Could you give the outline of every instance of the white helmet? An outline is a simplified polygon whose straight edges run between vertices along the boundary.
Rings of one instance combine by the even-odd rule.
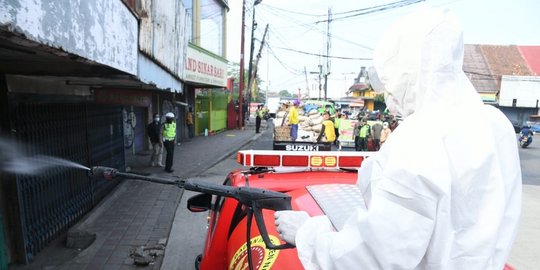
[[[169,112],[165,114],[165,117],[169,118],[173,118],[176,116],[171,112]]]

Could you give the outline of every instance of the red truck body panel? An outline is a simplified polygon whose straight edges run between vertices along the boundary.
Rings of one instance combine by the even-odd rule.
[[[202,259],[200,269],[204,270],[217,269],[246,269],[247,263],[247,247],[246,243],[247,231],[247,220],[245,215],[240,215],[242,207],[233,199],[226,198],[218,208],[209,213],[209,228]],[[322,211],[304,187],[311,185],[343,183],[341,184],[354,184],[357,180],[357,172],[333,171],[306,171],[302,172],[277,173],[271,172],[249,175],[248,182],[250,187],[261,188],[288,193],[293,198],[291,202],[293,210],[302,210],[308,212],[311,216],[322,215]],[[254,269],[303,269],[295,249],[271,250],[266,249],[254,220],[251,225],[251,250],[253,258]],[[268,210],[263,210],[265,224],[271,239],[277,244],[280,238],[274,224],[274,211]],[[229,183],[233,186],[246,186],[246,176],[239,171],[235,171],[228,175]]]

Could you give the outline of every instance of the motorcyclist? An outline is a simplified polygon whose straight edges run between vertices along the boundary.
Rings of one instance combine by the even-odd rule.
[[[520,133],[521,133],[522,136],[532,136],[533,134],[533,133],[530,128],[529,126],[523,126]]]
[[[303,211],[279,211],[275,213],[277,229],[285,241],[296,244],[299,258],[305,269],[503,269],[515,237],[521,209],[521,174],[514,130],[505,116],[495,108],[485,105],[462,70],[463,52],[462,33],[453,14],[443,9],[424,9],[407,16],[392,26],[373,53],[374,69],[370,69],[369,79],[375,91],[385,94],[385,101],[391,113],[400,115],[405,119],[389,138],[382,149],[362,163],[357,183],[367,204],[351,214],[340,231],[334,230],[327,216],[310,217]],[[482,140],[470,140],[464,130],[479,129],[485,134]],[[426,123],[430,123],[430,136],[425,136]]]
[[[533,132],[531,131],[530,126],[523,126],[520,132],[520,140],[523,140],[524,137],[527,137],[527,144],[530,144],[532,141]]]

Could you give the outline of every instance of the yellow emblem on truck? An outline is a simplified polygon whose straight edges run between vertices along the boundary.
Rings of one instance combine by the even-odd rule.
[[[272,266],[276,260],[280,251],[278,250],[266,249],[264,242],[261,236],[257,236],[250,239],[251,245],[251,251],[253,263],[253,269],[258,270],[269,270]],[[247,243],[244,243],[235,253],[232,258],[228,268],[230,270],[241,270],[248,269]],[[269,235],[270,239],[273,244],[279,244],[279,239],[275,236]]]

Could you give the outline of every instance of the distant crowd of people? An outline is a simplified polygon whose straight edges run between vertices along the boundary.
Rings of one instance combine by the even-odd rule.
[[[398,120],[386,112],[382,114],[377,113],[375,114],[367,112],[361,112],[355,117],[358,121],[355,123],[353,132],[354,142],[354,147],[356,151],[378,151],[383,143],[384,144],[392,132],[398,125]],[[340,126],[343,120],[349,120],[349,114],[336,111],[332,117],[329,110],[322,111],[323,120],[320,132],[316,142],[329,142],[336,145],[338,144]],[[298,109],[301,101],[295,100],[285,104],[287,112],[287,119],[291,128],[290,132],[290,136],[293,141],[297,140],[298,132]],[[259,115],[265,111],[262,106],[257,109],[257,117],[262,119]],[[261,120],[257,120],[257,134],[260,121]]]
[[[392,132],[398,125],[398,121],[393,116],[386,113],[384,114],[374,114],[375,121],[370,124],[368,122],[369,116],[372,114],[360,112],[358,116],[358,121],[355,126],[353,134],[355,134],[355,147],[356,151],[378,151],[383,143],[384,144]]]

